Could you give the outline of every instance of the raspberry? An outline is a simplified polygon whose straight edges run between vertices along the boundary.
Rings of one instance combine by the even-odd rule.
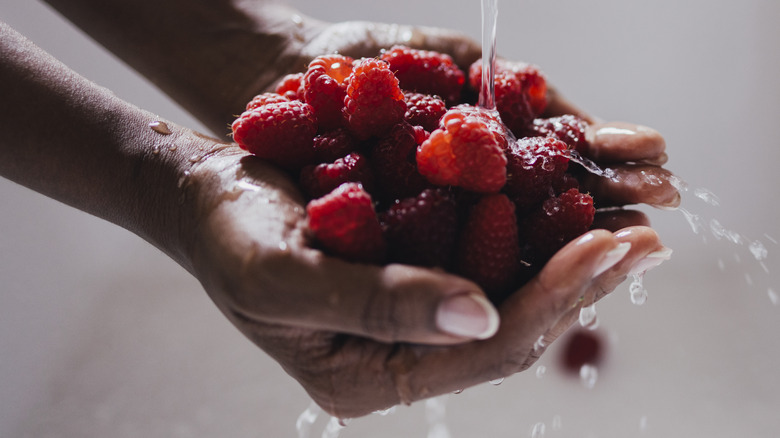
[[[421,126],[429,132],[435,130],[438,126],[441,118],[447,110],[446,106],[443,100],[436,96],[429,95],[411,92],[404,93],[407,109],[404,117],[407,122],[413,125]]]
[[[441,118],[439,127],[444,127],[448,121],[452,118],[453,114],[462,114],[475,117],[487,124],[488,127],[503,149],[507,147],[508,141],[506,128],[501,119],[499,114],[495,111],[488,110],[480,107],[467,104],[463,104],[454,107]]]
[[[362,155],[358,153],[350,153],[344,157],[336,159],[333,163],[325,163],[317,165],[310,165],[305,167],[301,170],[300,181],[301,188],[312,198],[317,198],[322,197],[336,188],[343,183],[348,182],[359,182],[370,194],[373,186],[373,176],[367,159]]]
[[[480,193],[491,193],[498,192],[506,182],[506,168],[507,160],[500,144],[485,122],[456,110],[450,110],[443,118],[445,126],[432,132],[429,138],[422,143],[417,152],[418,171],[432,183],[438,185],[452,185]]]
[[[277,93],[270,93],[266,92],[255,96],[246,106],[246,110],[251,110],[262,106],[271,103],[277,103],[291,100]]]
[[[570,189],[558,196],[547,199],[539,208],[524,219],[521,231],[527,246],[528,258],[541,264],[571,240],[588,231],[594,219],[595,211],[591,195],[581,193],[576,189]]]
[[[357,262],[378,263],[383,260],[385,251],[385,244],[382,234],[382,228],[375,213],[371,197],[358,183],[344,183],[327,195],[309,202],[306,208],[308,217],[308,226],[315,239],[325,251],[347,260]]]
[[[402,120],[406,111],[406,104],[397,80],[385,62],[371,58],[365,58],[356,62],[352,73],[348,79],[344,111],[347,117],[348,126],[359,140],[382,136],[394,126]]]
[[[458,231],[458,218],[455,201],[444,189],[426,189],[417,196],[399,201],[390,207],[380,218],[388,245],[388,256],[390,261],[432,267],[436,266],[445,268],[450,265]]]
[[[457,103],[460,99],[465,80],[465,74],[453,61],[449,55],[437,52],[413,49],[403,46],[395,46],[381,55],[381,59],[389,63],[391,69],[398,79],[403,90],[440,96],[450,105]]]
[[[316,120],[310,105],[298,101],[289,101],[285,102],[270,103],[245,112],[232,123],[233,138],[240,147],[257,156],[286,169],[298,169],[314,160],[313,138],[316,131]]]
[[[543,112],[547,104],[547,95],[546,79],[537,66],[529,64],[497,59],[494,75],[494,83],[496,108],[499,112],[504,123],[516,134],[523,133],[532,120]],[[472,64],[469,70],[469,85],[478,93],[480,89],[482,78],[482,61],[479,60]]]
[[[518,238],[518,228],[514,205],[503,193],[484,196],[472,208],[460,237],[458,252],[458,268],[460,274],[476,282],[494,299],[510,290],[513,286],[521,266],[520,257],[521,251]]]
[[[313,146],[318,160],[321,162],[331,162],[346,155],[351,152],[357,150],[357,144],[353,138],[344,128],[331,131],[315,137]]]
[[[573,115],[565,115],[561,116],[544,119],[535,119],[525,134],[546,137],[554,137],[566,143],[572,149],[576,150],[582,154],[586,154],[588,150],[588,145],[585,134],[588,124],[582,119]]]
[[[554,194],[554,186],[562,179],[568,167],[567,145],[556,138],[527,137],[511,143],[507,151],[507,182],[504,190],[515,203],[520,211],[534,206]]]
[[[275,88],[275,92],[286,97],[290,100],[299,100],[303,101],[303,83],[304,73],[296,73],[285,75]]]
[[[383,199],[390,201],[415,196],[430,185],[426,179],[418,172],[415,156],[418,145],[421,141],[419,134],[412,126],[404,122],[395,126],[386,136],[381,139],[373,149],[371,155],[371,162],[378,187],[383,195]]]
[[[344,126],[344,118],[342,113],[346,91],[346,80],[352,72],[352,58],[336,54],[316,57],[309,65],[303,80],[304,100],[312,106],[318,121],[320,131],[327,131]]]

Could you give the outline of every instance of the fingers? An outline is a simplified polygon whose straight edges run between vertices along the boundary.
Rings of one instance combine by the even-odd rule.
[[[319,330],[352,334],[384,342],[412,342],[426,344],[450,344],[491,337],[497,329],[499,321],[498,313],[477,285],[457,276],[428,269],[404,265],[373,266],[350,263],[309,250],[310,257],[304,257],[291,253],[264,257],[261,263],[257,263],[251,284],[271,285],[271,289],[255,296],[239,295],[236,309],[242,313],[267,322],[273,322]]]
[[[637,210],[615,209],[607,209],[609,210],[597,211],[591,229],[605,229],[614,232],[630,226],[650,226],[649,218],[643,213]]]
[[[584,175],[581,179],[581,185],[590,192],[593,197],[599,201],[598,207],[644,203],[659,208],[669,209],[678,207],[681,201],[680,192],[672,185],[673,175],[667,170],[656,166],[642,165],[637,166],[627,165],[618,165],[610,168],[612,176],[607,178],[591,174]]]
[[[640,125],[623,122],[611,122],[607,123],[597,123],[589,125],[586,131],[586,139],[589,145],[588,157],[598,162],[638,162],[656,165],[664,165],[668,158],[665,152],[666,147],[664,138],[656,130]]]

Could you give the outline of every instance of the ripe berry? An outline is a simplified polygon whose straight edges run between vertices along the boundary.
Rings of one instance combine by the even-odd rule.
[[[517,221],[514,204],[503,194],[495,194],[482,197],[471,209],[467,221],[461,234],[458,250],[458,269],[460,274],[474,281],[482,287],[495,299],[512,288],[521,265]]]
[[[275,92],[286,97],[290,100],[304,100],[303,93],[303,83],[304,73],[296,73],[285,75],[275,88]]]
[[[345,125],[343,111],[344,106],[344,99],[346,95],[346,80],[352,72],[352,58],[334,54],[315,58],[309,65],[303,80],[304,96],[305,101],[313,107],[318,123],[320,132],[325,132]]]
[[[421,126],[427,131],[433,131],[439,126],[439,122],[441,118],[447,110],[446,106],[443,100],[436,96],[429,95],[411,92],[405,94],[405,101],[407,105],[407,109],[404,117],[407,122],[413,125]]]
[[[544,137],[554,137],[564,142],[572,149],[576,150],[582,154],[586,154],[588,150],[588,145],[585,134],[588,124],[582,119],[573,115],[565,115],[561,116],[544,119],[535,119],[525,134]]]
[[[291,100],[277,93],[266,92],[255,96],[251,101],[247,103],[245,110],[251,110],[262,106],[271,103],[277,103]]]
[[[358,140],[362,140],[383,135],[403,119],[406,109],[406,104],[397,80],[385,62],[371,58],[364,58],[356,62],[352,73],[347,80],[348,84],[344,103],[348,126]]]
[[[526,137],[511,143],[507,150],[507,182],[504,190],[516,204],[519,210],[523,211],[534,206],[554,194],[554,187],[562,178],[568,167],[567,145],[559,140],[550,137],[546,138],[538,137]]]
[[[373,187],[373,176],[367,159],[359,153],[352,153],[337,159],[332,163],[305,166],[301,171],[300,182],[301,187],[310,198],[320,198],[346,182],[359,182],[370,193]]]
[[[389,63],[391,69],[398,79],[403,90],[439,96],[451,105],[460,101],[461,94],[465,81],[465,74],[453,61],[449,55],[433,51],[418,50],[403,46],[396,46],[382,53],[381,59]]]
[[[384,259],[385,243],[382,234],[382,228],[376,215],[370,195],[357,183],[344,183],[336,189],[323,197],[310,201],[306,207],[308,218],[308,226],[318,244],[327,252],[350,261],[368,263],[379,263]]]
[[[342,128],[318,135],[315,139],[313,145],[318,162],[332,162],[339,158],[343,157],[356,150],[358,145],[349,132]]]
[[[547,199],[540,207],[525,218],[521,227],[521,232],[528,251],[527,258],[541,264],[570,241],[588,231],[594,219],[595,211],[592,197],[587,194],[581,193],[576,189],[570,189],[558,196]]]
[[[298,169],[314,160],[313,138],[317,128],[316,121],[311,106],[299,101],[287,101],[267,104],[245,112],[232,123],[233,138],[240,147],[257,156],[286,169]]]
[[[501,59],[497,59],[494,77],[495,98],[496,108],[499,112],[504,123],[516,134],[522,134],[533,119],[542,113],[547,105],[547,92],[546,79],[538,67],[529,64]],[[469,82],[474,91],[479,92],[482,79],[482,61],[478,60],[469,68]]]
[[[506,167],[507,161],[500,143],[485,122],[476,117],[465,114],[456,110],[450,110],[443,118],[444,127],[436,130],[422,143],[417,152],[418,171],[432,183],[438,185],[452,185],[480,193],[496,193],[503,187],[506,181]]]
[[[449,267],[456,241],[458,228],[458,218],[455,201],[444,189],[426,189],[416,196],[400,200],[389,208],[380,218],[388,245],[388,257],[390,261],[430,267]]]
[[[383,199],[389,202],[417,195],[431,184],[417,171],[416,154],[418,144],[422,141],[414,128],[407,123],[403,122],[397,125],[373,147],[371,154],[371,162],[378,187]]]

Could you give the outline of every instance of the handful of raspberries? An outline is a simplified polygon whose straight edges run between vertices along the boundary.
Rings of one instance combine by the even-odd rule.
[[[309,200],[306,210],[313,245],[334,256],[361,263],[401,263],[446,269],[477,282],[494,301],[500,301],[538,271],[557,250],[590,228],[595,214],[592,196],[580,192],[578,182],[568,171],[570,149],[585,152],[585,121],[570,115],[546,119],[539,118],[547,105],[546,80],[538,68],[530,64],[498,60],[495,71],[496,112],[475,106],[481,84],[481,61],[476,62],[464,73],[447,54],[395,46],[373,58],[355,59],[337,54],[319,56],[309,64],[307,71],[286,76],[272,93],[258,94],[232,124],[233,137],[240,147],[292,173]]]

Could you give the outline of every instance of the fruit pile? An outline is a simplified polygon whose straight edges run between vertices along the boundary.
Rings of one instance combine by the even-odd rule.
[[[521,285],[567,242],[589,229],[595,212],[592,197],[579,191],[578,182],[568,171],[570,148],[586,153],[585,122],[573,115],[540,119],[547,103],[546,79],[536,66],[499,59],[495,69],[495,112],[475,106],[482,79],[481,60],[463,72],[447,54],[395,46],[373,58],[354,59],[337,53],[314,58],[306,71],[286,76],[272,92],[257,95],[232,125],[233,137],[241,148],[289,171],[299,182],[301,190],[308,196],[307,215],[313,246],[347,260],[365,263],[401,263],[442,268],[471,279],[483,287],[492,299],[497,300]]]

